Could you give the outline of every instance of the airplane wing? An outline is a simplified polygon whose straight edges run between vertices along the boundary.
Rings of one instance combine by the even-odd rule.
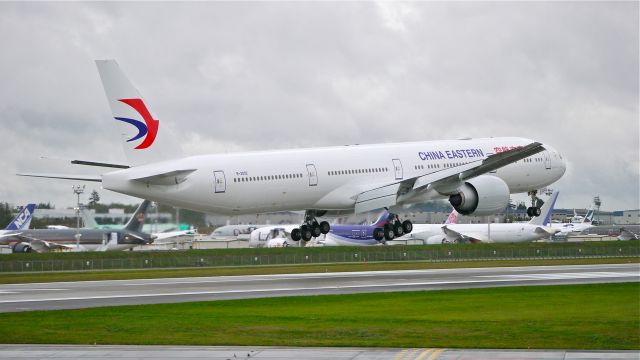
[[[432,188],[440,194],[455,194],[464,181],[490,172],[545,150],[541,143],[535,142],[526,146],[491,155],[482,160],[478,160],[452,167],[437,170],[427,174],[398,181],[372,189],[364,191],[356,195],[355,213],[360,213],[396,205],[414,196],[419,192]]]
[[[53,250],[68,250],[73,249],[76,247],[68,245],[50,242],[35,238],[18,234],[12,234],[16,237],[24,241],[29,243],[33,250],[39,253],[46,252]]]
[[[441,228],[443,232],[451,244],[452,243],[457,243],[472,242],[472,243],[480,241],[481,242],[488,242],[489,240],[485,234],[481,233],[462,233],[452,229],[446,225]]]

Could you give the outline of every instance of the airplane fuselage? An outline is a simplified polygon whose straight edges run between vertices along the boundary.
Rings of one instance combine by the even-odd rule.
[[[509,137],[476,139],[348,146],[195,156],[134,167],[102,174],[102,184],[105,189],[198,211],[231,214],[259,213],[272,211],[317,209],[349,212],[353,211],[357,195],[365,191],[409,178],[426,175],[480,161],[492,154],[532,143],[529,139]],[[487,174],[503,179],[512,194],[546,187],[564,175],[565,163],[559,153],[545,144],[545,151]],[[431,189],[420,195],[421,200],[437,199],[452,195]],[[165,174],[163,179],[147,180],[152,174]],[[165,176],[168,171],[175,171],[175,176]]]

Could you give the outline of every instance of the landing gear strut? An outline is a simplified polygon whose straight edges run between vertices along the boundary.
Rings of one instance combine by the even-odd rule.
[[[527,208],[527,215],[530,217],[536,217],[541,215],[541,207],[544,203],[544,201],[537,197],[537,190],[533,190],[528,192],[528,194],[531,198],[532,206]]]
[[[316,214],[315,210],[307,210],[305,214],[305,219],[303,224],[298,228],[291,230],[291,236],[292,240],[297,241],[301,240],[308,241],[314,237],[318,237],[322,234],[327,234],[330,230],[330,224],[325,221],[319,222],[315,219]]]

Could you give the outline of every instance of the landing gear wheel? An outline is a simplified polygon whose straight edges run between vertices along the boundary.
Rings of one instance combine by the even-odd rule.
[[[313,237],[319,237],[322,233],[320,226],[318,223],[314,223],[311,227],[311,230]]]
[[[536,217],[541,215],[541,209],[538,207],[531,207],[527,208],[527,215],[530,217]]]
[[[311,229],[306,225],[302,225],[300,228],[301,233],[302,237],[302,240],[307,241],[311,240],[311,239],[313,236]]]
[[[291,237],[293,241],[300,241],[302,238],[302,234],[300,229],[298,228],[296,228],[291,231]]]
[[[319,224],[322,235],[323,234],[327,234],[330,230],[330,225],[327,221],[323,221]]]
[[[380,242],[381,241],[385,238],[385,234],[384,229],[380,228],[375,228],[373,231],[373,237],[375,240]]]
[[[393,240],[394,238],[394,232],[391,226],[387,224],[387,225],[384,226],[384,238],[387,240]]]
[[[407,234],[411,233],[413,229],[413,225],[411,221],[407,220],[406,220],[402,222],[402,228],[405,234]]]
[[[398,221],[396,221],[393,225],[393,229],[394,235],[395,237],[399,237],[403,235],[404,233],[402,226],[402,224]]]

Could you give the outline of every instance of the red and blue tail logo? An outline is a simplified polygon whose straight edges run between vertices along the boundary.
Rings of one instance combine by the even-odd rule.
[[[159,121],[153,118],[142,100],[143,99],[119,99],[119,101],[128,105],[138,112],[141,116],[144,122],[134,119],[119,117],[114,117],[117,120],[125,122],[135,126],[138,130],[138,134],[126,141],[128,142],[136,140],[146,135],[145,139],[134,149],[145,149],[152,145],[156,137],[159,125]]]

